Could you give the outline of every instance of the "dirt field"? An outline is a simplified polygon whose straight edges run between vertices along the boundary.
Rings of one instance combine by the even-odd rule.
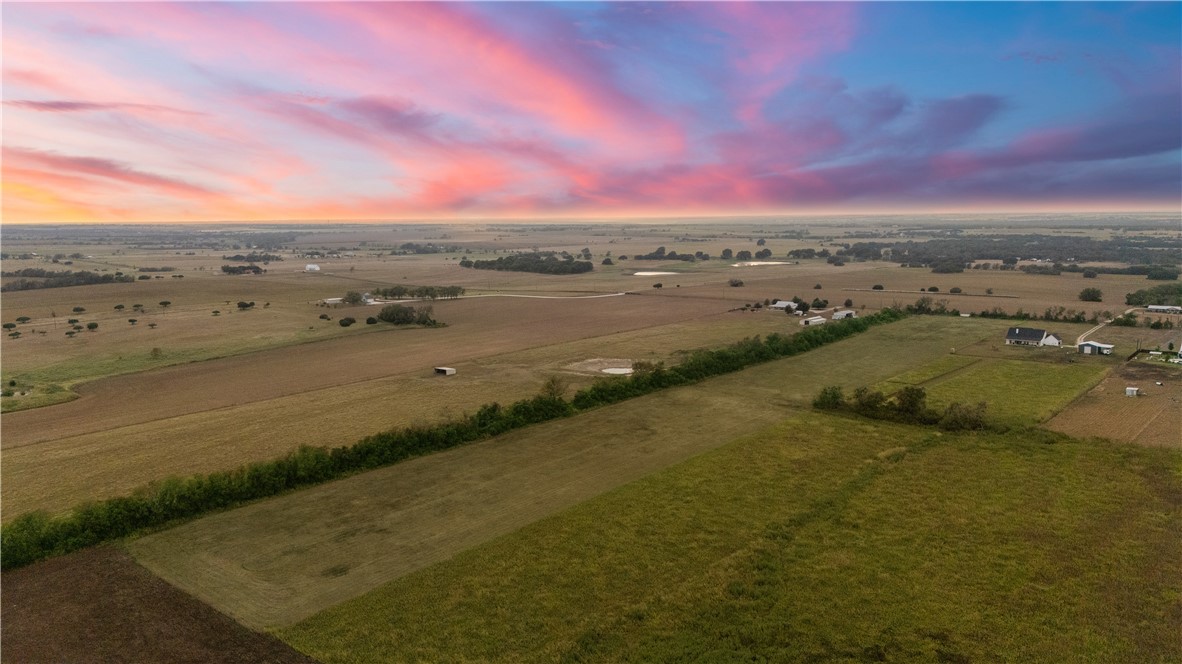
[[[393,579],[679,461],[769,425],[806,406],[821,387],[832,384],[852,386],[887,378],[945,353],[946,346],[967,343],[1002,329],[996,321],[910,318],[803,355],[763,365],[690,387],[671,390],[516,432],[494,440],[448,451],[220,514],[132,542],[129,548],[141,562],[173,583],[255,628],[286,625]],[[910,340],[913,353],[886,352]]]
[[[571,363],[621,352],[639,359],[676,361],[676,352],[727,343],[750,335],[784,331],[787,317],[766,313],[723,313],[633,330],[537,346],[527,335],[501,335],[507,347],[519,343],[537,347],[453,362],[461,353],[449,353],[447,364],[458,367],[461,373],[443,380],[434,376],[421,355],[441,351],[433,334],[453,330],[406,330],[315,344],[111,379],[134,386],[110,391],[105,397],[5,415],[4,457],[2,495],[8,520],[30,509],[62,510],[84,501],[124,493],[154,478],[235,467],[249,461],[275,457],[302,444],[343,445],[380,430],[451,417],[493,401],[507,402],[535,394],[547,376],[560,372],[575,389],[588,383],[593,376],[565,370]],[[293,355],[327,365],[351,360],[355,362],[354,382],[315,389],[283,379]],[[158,419],[69,435],[68,422],[94,427],[102,423],[86,416],[102,410],[104,404],[125,421],[145,417],[155,403]],[[582,310],[596,316],[585,325],[555,321],[555,339],[596,332],[597,326],[618,322],[601,307]],[[405,372],[363,381],[372,352]],[[195,391],[196,387],[238,380],[257,379],[255,392]],[[157,392],[140,398],[135,409],[115,405],[140,381],[149,379]],[[648,304],[644,314],[626,308],[622,327],[666,319]],[[419,345],[404,344],[397,355],[373,350],[372,343],[414,335]],[[521,309],[542,314],[560,300],[513,300]],[[489,327],[472,322],[466,331],[476,346]],[[31,422],[23,431],[42,436],[61,436],[40,441],[22,439],[20,423]],[[77,408],[74,420],[37,419]],[[156,373],[187,378],[173,389],[169,380],[153,377]],[[675,315],[688,309],[693,317],[692,303],[678,303],[668,309]],[[519,309],[501,306],[493,314],[511,317]],[[639,296],[592,301],[631,303]],[[485,309],[495,303],[479,300],[454,303],[481,305]],[[267,399],[267,391],[294,393]],[[218,407],[217,399],[244,402]],[[203,404],[210,409],[184,413]],[[270,368],[282,358],[283,368]]]
[[[1096,436],[1145,445],[1182,448],[1182,367],[1163,363],[1153,364],[1141,361],[1131,361],[1120,365],[1112,374],[1049,421],[1045,427],[1079,437]],[[1125,396],[1126,386],[1138,386],[1144,395],[1134,398]]]
[[[158,662],[205,664],[211,662],[253,664],[314,664],[315,660],[302,655],[270,635],[253,632],[152,575],[120,549],[105,545],[3,574],[2,661],[20,664],[76,662],[131,663]]]

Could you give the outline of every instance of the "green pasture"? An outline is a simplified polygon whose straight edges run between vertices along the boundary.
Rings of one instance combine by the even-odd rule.
[[[1182,655],[1177,570],[1182,561],[1182,477],[1164,470],[1182,462],[1177,452],[1117,446],[1038,433],[942,435],[930,429],[806,412],[400,579],[278,632],[281,638],[323,662],[438,661],[1177,661]]]
[[[929,404],[940,409],[953,402],[970,403],[984,402],[988,403],[987,416],[991,421],[1014,426],[1025,426],[1037,424],[1048,419],[1101,379],[1111,367],[1108,363],[1081,362],[1068,364],[1025,361],[1021,360],[982,360],[962,370],[948,375],[946,379],[937,378],[924,386],[927,392]]]

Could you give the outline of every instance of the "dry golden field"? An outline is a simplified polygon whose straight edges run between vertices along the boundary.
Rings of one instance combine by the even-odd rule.
[[[1080,397],[1046,424],[1047,428],[1080,437],[1097,436],[1144,445],[1182,448],[1182,367],[1161,362],[1135,360],[1122,364],[1095,387]],[[1142,393],[1139,397],[1126,397],[1125,390],[1128,386],[1138,387]]]

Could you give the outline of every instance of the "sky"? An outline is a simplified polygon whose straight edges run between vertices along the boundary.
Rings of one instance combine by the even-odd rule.
[[[1182,198],[1182,3],[565,2],[413,3],[346,2],[186,3],[3,3],[3,221],[79,222],[565,218],[952,212],[1180,210]]]

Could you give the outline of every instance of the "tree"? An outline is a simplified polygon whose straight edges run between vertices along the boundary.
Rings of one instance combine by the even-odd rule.
[[[372,317],[367,317],[366,322],[366,324],[371,325],[378,323],[378,319],[375,317],[370,316]]]
[[[939,292],[939,288],[935,286],[932,286],[927,289],[928,292]]]
[[[822,289],[822,285],[819,283],[818,283],[814,285],[813,289],[817,289],[818,290]]]
[[[610,257],[606,257],[601,261],[601,265],[609,266],[614,265],[614,263]]]
[[[1082,274],[1084,278],[1095,278],[1098,276],[1098,272],[1094,269],[1085,269]]]
[[[121,311],[125,309],[125,305],[121,304],[117,304],[119,305],[115,305],[114,309],[117,311]]]
[[[752,252],[747,250],[740,250],[735,256],[735,258],[741,261],[750,260],[752,259]]]
[[[15,328],[17,324],[12,322],[8,322],[3,324],[3,328],[7,330],[11,330]]]
[[[351,317],[344,317],[338,321],[341,327],[349,327],[357,321]]]
[[[17,323],[24,324],[24,323],[28,323],[31,319],[30,317],[26,316],[20,316],[15,319]]]
[[[87,323],[86,328],[90,331],[92,331],[96,330],[99,326],[100,325],[96,322],[91,322]]]
[[[77,306],[71,310],[75,313],[82,313],[86,311],[85,307]]]
[[[761,238],[757,241],[756,245],[762,247],[766,245],[766,240]]]
[[[660,289],[663,287],[663,283],[657,282],[659,283],[654,283],[652,287],[655,289]]]
[[[957,287],[954,287],[949,290],[949,292],[954,294],[958,294],[963,292],[961,288]]]
[[[154,322],[150,323],[148,325],[150,329],[154,329],[156,328],[158,324]]]
[[[994,291],[993,290],[992,288],[987,288],[986,290],[986,294],[991,295],[992,295]]]
[[[144,306],[143,304],[133,304],[133,310],[137,311],[142,311],[142,310]]]
[[[852,307],[853,303],[852,299],[846,299],[843,304],[843,306],[848,307]]]
[[[362,294],[356,291],[348,291],[342,299],[342,303],[353,305],[361,304],[363,302],[363,298]]]
[[[129,324],[135,326],[138,321],[138,319],[132,318],[130,319],[128,319]]]
[[[732,249],[726,248],[720,253],[720,258],[724,260],[728,260],[732,259],[734,255]]]
[[[884,286],[880,284],[877,284],[872,287],[872,290],[884,290]]]
[[[728,281],[729,286],[734,287],[743,287],[744,283],[741,279],[733,278]]]
[[[550,375],[543,384],[540,393],[543,397],[554,399],[563,399],[569,387],[569,381],[562,377],[555,375]]]
[[[926,407],[926,392],[924,388],[916,386],[907,386],[898,391],[895,396],[896,408],[899,413],[909,420],[913,420],[917,419]]]
[[[171,305],[171,301],[164,300],[166,301],[161,301],[157,304],[163,308],[167,308]]]
[[[813,407],[817,409],[826,410],[836,410],[846,407],[846,401],[841,386],[830,386],[822,389],[813,402]]]
[[[1097,288],[1084,288],[1079,294],[1079,298],[1081,301],[1094,302],[1102,302],[1102,291]]]
[[[243,301],[239,301],[237,304],[238,309],[242,310],[246,310],[255,306],[255,302],[252,301],[248,302]]]

